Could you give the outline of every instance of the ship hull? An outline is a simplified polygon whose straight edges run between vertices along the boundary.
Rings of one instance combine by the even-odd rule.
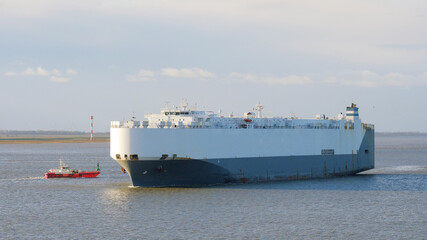
[[[94,171],[90,172],[84,172],[69,174],[65,174],[49,173],[45,173],[44,177],[47,178],[93,178],[97,177],[100,173],[100,171]]]
[[[149,187],[190,187],[216,185],[220,184],[235,183],[266,182],[342,176],[351,175],[374,168],[374,130],[366,130],[359,149],[349,154],[314,155],[260,157],[226,158],[198,159],[168,160],[151,159],[137,160],[116,160],[128,173],[134,186]]]

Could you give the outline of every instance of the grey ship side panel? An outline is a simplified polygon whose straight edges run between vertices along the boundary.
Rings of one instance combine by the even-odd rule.
[[[373,169],[375,166],[375,133],[373,129],[367,129],[365,133],[364,138],[361,144],[359,151],[359,158],[360,168],[364,169],[365,170]]]
[[[201,186],[230,183],[231,182],[256,182],[290,180],[352,175],[365,170],[374,168],[374,130],[367,130],[359,150],[353,154],[339,155],[288,156],[274,157],[234,158],[221,159],[185,160],[118,160],[119,164],[129,173],[134,186],[152,187],[181,186],[189,187],[194,186]]]

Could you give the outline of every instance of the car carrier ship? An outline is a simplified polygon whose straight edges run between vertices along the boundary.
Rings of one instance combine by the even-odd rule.
[[[110,156],[120,164],[123,172],[127,172],[134,186],[149,187],[161,187],[178,186],[187,187],[234,183],[262,182],[303,179],[351,175],[374,168],[374,125],[360,122],[358,108],[354,103],[347,107],[345,115],[341,114],[333,118],[329,118],[324,115],[318,115],[312,119],[301,119],[294,117],[262,117],[262,104],[255,105],[254,112],[247,112],[242,116],[223,116],[210,111],[201,111],[189,107],[186,102],[179,108],[166,108],[158,114],[145,115],[145,121],[137,121],[134,116],[130,121],[112,121],[110,132]]]

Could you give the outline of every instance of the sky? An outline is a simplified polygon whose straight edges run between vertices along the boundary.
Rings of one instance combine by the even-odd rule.
[[[295,0],[214,0],[147,1],[141,0],[80,0],[68,1],[46,0],[0,0],[0,130],[55,130],[90,131],[90,116],[94,115],[94,132],[109,132],[110,121],[128,119],[134,115],[138,119],[143,119],[145,114],[158,112],[168,104],[179,106],[183,98],[202,109],[238,115],[251,110],[259,101],[264,107],[264,115],[285,117],[293,115],[302,118],[313,118],[317,113],[333,117],[342,112],[351,103],[357,103],[362,121],[375,124],[376,130],[382,132],[412,131],[427,132],[427,1],[407,0],[325,0],[321,1]]]

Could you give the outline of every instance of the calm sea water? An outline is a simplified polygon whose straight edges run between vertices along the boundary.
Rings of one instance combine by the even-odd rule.
[[[366,173],[350,177],[262,184],[252,184],[202,188],[167,188],[157,189],[131,188],[128,176],[121,173],[120,168],[109,156],[109,143],[73,144],[44,144],[0,145],[0,239],[192,239],[427,239],[427,136],[376,136],[376,168]],[[43,179],[43,173],[57,165],[60,158],[73,168],[93,171],[99,161],[102,173],[96,179]]]

